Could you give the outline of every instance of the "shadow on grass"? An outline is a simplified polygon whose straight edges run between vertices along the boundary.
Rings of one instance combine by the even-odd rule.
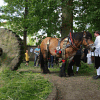
[[[93,66],[95,65],[91,64],[93,65],[89,65],[82,63],[82,65],[79,69],[78,74],[75,74],[76,70],[76,66],[74,66],[73,72],[74,70],[74,75],[75,77],[80,76],[92,76],[96,75],[96,70]],[[29,72],[35,73],[39,73],[43,74],[40,67],[36,68],[38,67],[33,67],[34,63],[35,62],[31,61],[29,63],[29,67],[27,67],[26,68],[25,63],[22,63],[20,68],[19,68],[18,72],[22,73]],[[59,76],[60,70],[59,66],[57,69],[57,66],[53,66],[55,67],[53,68],[48,69],[50,70],[50,74],[54,74],[58,76]],[[68,76],[67,73],[67,64],[66,67],[66,76]]]
[[[40,71],[39,71],[35,70],[37,71],[33,70],[20,70],[17,72],[23,73],[27,72],[38,73],[45,74]],[[59,73],[59,71],[50,71],[49,75],[50,74]]]

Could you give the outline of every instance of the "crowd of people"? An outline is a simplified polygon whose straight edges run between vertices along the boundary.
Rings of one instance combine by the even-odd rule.
[[[100,78],[100,63],[97,61],[100,61],[100,41],[99,43],[100,39],[100,32],[99,31],[95,31],[94,34],[94,35],[96,38],[94,43],[94,47],[92,51],[92,53],[90,50],[86,49],[86,48],[82,50],[82,47],[80,47],[80,48],[76,53],[76,54],[70,63],[69,62],[68,69],[68,74],[69,76],[73,76],[74,75],[73,72],[73,66],[76,65],[77,66],[76,70],[76,74],[78,74],[79,69],[81,60],[86,63],[88,64],[92,64],[91,56],[94,56],[95,60],[94,64],[95,62],[95,66],[97,73],[97,75],[92,78],[96,79]],[[34,62],[34,66],[38,67],[39,65],[39,60],[38,63],[37,61],[39,56],[40,52],[40,48],[39,44],[35,50],[34,49],[35,57]],[[55,57],[51,55],[49,60],[48,61],[48,68],[50,68],[50,64],[53,69],[54,58]],[[28,66],[29,62],[28,50],[26,50],[25,56],[26,64],[24,64]],[[81,59],[82,53],[83,52],[84,53],[84,57],[82,58]],[[36,61],[37,62],[37,66],[36,63]]]
[[[35,56],[34,61],[34,67],[39,67],[39,58],[40,50],[40,46],[39,45],[35,48],[34,52]],[[51,68],[53,68],[54,58],[55,57],[51,55],[48,61],[48,67],[49,69],[51,65]],[[28,66],[29,62],[29,59],[28,50],[26,50],[25,56],[26,64],[24,64]]]

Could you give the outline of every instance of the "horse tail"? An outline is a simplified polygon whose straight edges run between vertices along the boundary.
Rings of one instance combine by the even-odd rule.
[[[40,59],[39,57],[40,62],[40,66],[42,71],[43,71],[44,64],[44,60],[43,55],[41,51],[41,48],[40,50]]]
[[[50,57],[49,45],[50,45],[50,38],[47,42],[46,49],[46,58],[48,62],[48,58]]]

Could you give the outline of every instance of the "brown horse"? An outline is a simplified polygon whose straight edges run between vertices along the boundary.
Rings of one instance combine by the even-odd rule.
[[[63,77],[61,76],[66,76],[65,69],[67,59],[75,55],[77,50],[81,47],[79,46],[82,45],[89,47],[92,43],[93,45],[92,37],[91,33],[87,32],[79,32],[71,34],[71,31],[69,35],[69,36],[64,38],[60,41],[60,45],[59,46],[60,46],[59,50],[58,49],[57,48],[59,43],[59,39],[50,37],[45,38],[41,43],[40,48],[41,49],[40,52],[40,63],[41,69],[43,72],[44,73],[48,73],[50,72],[47,65],[47,60],[49,56],[49,54],[50,54],[59,58],[60,57],[64,58],[62,60],[62,66],[60,70],[60,76]],[[65,42],[66,46],[67,47],[62,46],[64,45],[64,41],[67,40],[66,44]],[[66,54],[62,54],[63,49],[63,47],[65,51],[64,53]],[[57,51],[59,51],[61,51],[59,52]]]

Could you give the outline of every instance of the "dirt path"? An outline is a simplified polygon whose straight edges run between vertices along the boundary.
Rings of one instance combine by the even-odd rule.
[[[92,76],[82,76],[68,77],[64,77],[62,78],[54,74],[49,74],[45,75],[42,75],[52,81],[56,86],[57,88],[57,96],[56,100],[100,100],[100,79],[98,80],[96,80],[92,79]]]
[[[88,75],[86,76],[76,75],[73,77],[60,77],[59,78],[58,73],[54,73],[54,72],[50,74],[42,74],[43,76],[53,82],[54,84],[57,88],[57,96],[56,100],[100,100],[100,79],[96,80],[92,79],[92,76],[88,76]],[[41,73],[41,71],[39,70],[32,70],[31,71]],[[21,71],[30,71],[30,70],[18,70]]]

